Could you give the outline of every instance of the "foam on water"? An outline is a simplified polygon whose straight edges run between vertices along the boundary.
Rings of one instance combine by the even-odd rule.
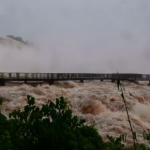
[[[40,85],[36,87],[24,84],[16,86],[10,86],[10,82],[7,87],[0,87],[0,97],[2,97],[4,102],[3,103],[2,112],[6,115],[15,108],[19,107],[22,108],[28,102],[26,97],[28,93],[36,98],[36,105],[40,106],[45,103],[49,100],[55,101],[56,97],[64,96],[70,107],[73,111],[73,114],[77,115],[81,118],[87,119],[87,124],[93,125],[93,123],[105,140],[107,134],[114,136],[118,136],[121,134],[127,134],[128,138],[128,143],[132,143],[132,137],[131,137],[129,125],[124,107],[123,101],[122,100],[120,94],[117,89],[117,85],[114,83],[108,82],[92,81],[88,81],[84,83],[85,84],[81,83],[70,81],[60,82],[55,82],[54,85],[50,86],[46,84]],[[127,102],[127,104],[130,109],[130,114],[132,122],[134,129],[137,133],[138,141],[146,143],[143,138],[142,134],[143,130],[147,130],[150,126],[150,119],[149,115],[150,103],[150,87],[145,84],[141,84],[141,85],[133,83],[127,82],[123,82],[126,89],[125,95]]]

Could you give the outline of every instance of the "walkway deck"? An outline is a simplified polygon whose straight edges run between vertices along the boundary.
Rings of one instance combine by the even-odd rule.
[[[105,80],[109,80],[114,81],[118,79],[118,74],[114,73],[115,74],[102,74],[94,73],[96,74],[88,73],[0,73],[0,84],[1,86],[5,85],[5,82],[10,81],[25,81],[23,82],[32,81],[42,81],[49,82],[51,85],[54,81],[71,80],[79,80],[82,82],[84,82],[84,80],[101,80],[101,81]],[[119,78],[120,80],[137,81],[150,81],[150,75],[148,74],[119,74]]]

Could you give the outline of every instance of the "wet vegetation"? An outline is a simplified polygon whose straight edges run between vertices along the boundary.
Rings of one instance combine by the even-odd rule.
[[[32,45],[34,44],[27,42],[29,41],[25,41],[20,37],[16,37],[12,35],[7,35],[7,37],[11,38],[22,43],[26,45]]]
[[[8,119],[0,112],[0,150],[59,150],[134,150],[136,145],[136,150],[150,150],[150,148],[146,147],[145,145],[136,143],[129,147],[125,146],[126,139],[126,135],[121,135],[117,139],[111,136],[107,136],[109,142],[104,142],[101,136],[94,127],[95,126],[90,126],[86,125],[86,121],[78,118],[77,116],[73,116],[71,111],[67,103],[64,99],[64,97],[57,98],[55,104],[50,100],[40,108],[35,105],[35,101],[34,97],[27,95],[28,103],[23,110],[17,109],[10,113]],[[145,134],[145,138],[147,139],[150,137],[149,134]],[[0,104],[2,104],[2,100],[0,100]]]

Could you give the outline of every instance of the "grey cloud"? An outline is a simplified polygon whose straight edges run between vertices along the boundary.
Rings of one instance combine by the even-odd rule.
[[[42,54],[41,59],[47,67],[45,67],[48,71],[57,72],[115,72],[117,70],[121,72],[142,72],[149,73],[149,69],[150,61],[148,56],[150,47],[149,41],[150,37],[150,23],[149,19],[150,15],[150,1],[146,0],[79,0],[58,0],[52,1],[46,0],[42,1],[38,0],[12,0],[14,1],[6,0],[0,0],[0,36],[5,36],[9,34],[12,34],[16,36],[21,36],[25,39],[38,43],[41,47]]]

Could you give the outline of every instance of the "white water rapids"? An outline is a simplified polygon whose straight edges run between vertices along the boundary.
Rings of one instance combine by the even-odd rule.
[[[132,143],[132,138],[130,132],[129,123],[128,123],[123,101],[119,92],[118,91],[116,83],[109,82],[103,81],[105,82],[95,81],[87,81],[84,83],[75,82],[71,81],[63,81],[59,82],[55,82],[54,85],[50,86],[46,84],[34,86],[22,84],[14,85],[11,83],[7,83],[6,87],[0,87],[0,96],[3,100],[2,112],[7,116],[9,112],[16,108],[22,108],[27,102],[27,94],[34,96],[36,100],[36,105],[40,106],[45,103],[49,100],[55,101],[55,99],[63,95],[68,103],[74,114],[82,118],[86,119],[88,125],[93,125],[93,123],[103,137],[105,141],[107,134],[114,136],[118,136],[122,134],[127,134],[127,143]],[[149,87],[145,81],[139,84],[127,82],[123,82],[126,90],[125,92],[125,96],[127,104],[130,109],[130,115],[134,129],[136,132],[138,141],[141,142],[147,143],[147,141],[144,141],[143,134],[144,129],[146,132],[150,127],[150,85]],[[132,95],[131,97],[130,92]]]

